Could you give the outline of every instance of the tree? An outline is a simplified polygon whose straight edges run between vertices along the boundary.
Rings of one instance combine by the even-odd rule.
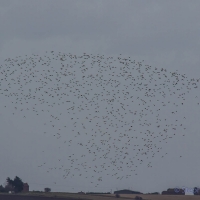
[[[44,192],[51,192],[51,188],[44,188]]]
[[[200,192],[199,188],[195,187],[194,186],[193,194],[195,195],[199,195],[200,193]]]
[[[8,176],[7,181],[7,186],[6,184],[7,189],[11,191],[15,191],[17,193],[22,191],[23,189],[23,184],[22,180],[18,177],[16,176],[14,180],[11,180]]]
[[[6,180],[7,181],[7,185],[13,185],[13,182],[15,182],[8,177]]]
[[[13,182],[14,182],[14,185],[16,189],[16,192],[21,192],[23,189],[23,185],[24,185],[22,181],[19,177],[16,176]]]
[[[12,181],[9,177],[6,179],[6,183],[5,188],[6,192],[13,191],[14,191],[13,180]]]
[[[0,186],[0,193],[2,193],[7,192],[5,188],[1,185]]]

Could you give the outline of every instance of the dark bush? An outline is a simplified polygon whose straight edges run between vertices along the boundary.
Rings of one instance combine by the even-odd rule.
[[[44,188],[44,192],[51,192],[51,188]]]
[[[120,195],[118,194],[115,195],[116,198],[120,198]]]

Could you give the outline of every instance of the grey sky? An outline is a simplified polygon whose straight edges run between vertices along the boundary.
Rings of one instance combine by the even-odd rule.
[[[5,66],[5,58],[13,58],[17,56],[28,57],[32,54],[36,54],[44,58],[46,50],[51,57],[50,51],[75,54],[81,56],[84,52],[89,54],[111,56],[116,58],[120,55],[126,57],[130,56],[132,60],[140,61],[144,60],[144,64],[159,68],[164,68],[173,72],[177,70],[181,74],[186,74],[189,80],[193,78],[198,79],[200,72],[200,61],[199,57],[200,47],[200,4],[198,0],[157,1],[153,0],[149,1],[139,0],[135,1],[103,0],[94,1],[84,0],[80,1],[48,0],[0,0],[0,65]],[[178,120],[188,114],[187,120],[183,122],[186,129],[186,136],[182,138],[182,133],[163,146],[163,152],[169,153],[161,161],[161,156],[156,156],[152,160],[152,168],[147,168],[145,163],[137,171],[137,175],[123,181],[117,181],[113,178],[104,177],[99,187],[94,188],[83,178],[62,178],[63,173],[58,171],[47,173],[48,168],[58,165],[56,163],[60,155],[64,159],[67,153],[73,149],[63,146],[60,151],[60,141],[42,134],[45,131],[52,133],[51,127],[44,128],[45,118],[48,114],[39,116],[25,111],[26,119],[19,111],[13,116],[13,106],[5,95],[0,95],[0,106],[1,110],[0,117],[1,130],[0,151],[0,185],[4,182],[7,177],[13,178],[17,175],[30,184],[30,190],[41,190],[48,185],[54,191],[108,191],[117,189],[129,188],[143,192],[163,191],[169,187],[183,186],[188,187],[200,186],[199,179],[197,175],[199,171],[198,167],[200,163],[197,158],[199,150],[199,107],[197,107],[199,89],[193,89],[185,95],[185,106],[178,109]],[[180,101],[175,94],[169,99],[179,105]],[[55,107],[50,111],[56,115],[63,109]],[[8,82],[1,81],[1,90],[8,87]],[[164,110],[163,117],[167,116],[167,112],[175,107],[172,106]],[[48,163],[48,166],[37,168],[43,161]],[[38,83],[32,83],[32,90],[38,87]],[[95,68],[93,69],[90,73],[96,74]],[[55,60],[51,65],[59,63]],[[80,75],[78,68],[76,77]],[[173,117],[171,123],[176,123]],[[79,155],[78,150],[82,150],[77,148],[76,154]],[[20,109],[27,107],[23,104]],[[15,92],[14,87],[9,90]],[[142,93],[140,98],[145,98]],[[68,165],[64,161],[62,165]],[[37,66],[39,71],[41,66]],[[149,120],[153,120],[150,115]],[[141,129],[137,125],[137,130]],[[85,160],[90,161],[89,157]],[[183,88],[184,92],[188,91]]]

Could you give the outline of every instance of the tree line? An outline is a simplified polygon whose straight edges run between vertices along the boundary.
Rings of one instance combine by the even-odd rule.
[[[5,186],[1,185],[0,186],[0,193],[10,193],[8,192],[18,193],[22,192],[24,188],[24,184],[22,180],[22,179],[17,176],[12,180],[12,179],[8,177],[6,180],[6,182]],[[51,188],[46,187],[45,189],[44,187],[44,192],[51,192]]]
[[[1,184],[0,187],[0,192],[2,192],[9,193],[7,192],[12,191],[16,193],[22,192],[24,183],[22,181],[17,175],[13,180],[8,177],[6,180],[6,184],[4,188]]]

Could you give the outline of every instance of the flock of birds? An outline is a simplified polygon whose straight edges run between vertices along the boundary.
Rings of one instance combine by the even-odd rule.
[[[38,166],[40,168],[45,168],[48,173],[55,173],[54,171],[59,170],[62,174],[63,179],[67,180],[77,178],[82,178],[97,187],[110,177],[119,181],[137,175],[137,170],[142,164],[148,168],[152,168],[152,161],[153,157],[161,159],[167,155],[163,147],[175,137],[183,137],[186,133],[186,116],[180,117],[180,113],[191,90],[198,88],[199,83],[199,79],[189,79],[185,74],[181,74],[177,71],[171,72],[163,68],[157,68],[144,64],[144,61],[137,62],[129,57],[123,57],[121,54],[117,57],[107,57],[103,55],[94,55],[85,53],[81,56],[51,51],[42,56],[33,54],[6,59],[0,66],[0,96],[6,97],[13,108],[13,116],[17,113],[23,113],[23,118],[28,119],[28,112],[32,113],[44,120],[42,134],[46,137],[54,138],[62,152],[59,156],[55,158],[55,166],[49,167],[46,161]]]

